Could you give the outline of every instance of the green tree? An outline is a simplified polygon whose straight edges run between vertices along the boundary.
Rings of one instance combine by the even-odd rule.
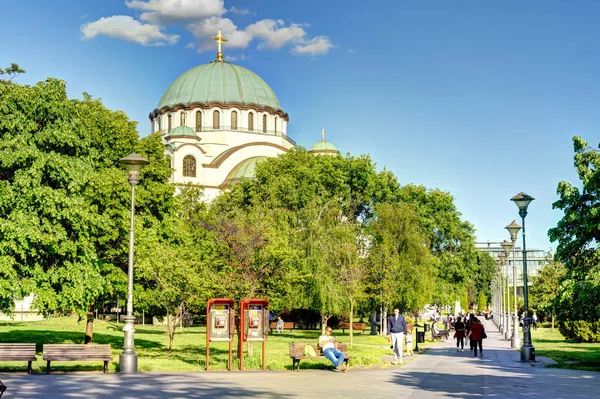
[[[18,65],[19,64],[13,63],[9,67],[5,68],[0,68],[0,81],[12,82],[13,79],[19,75],[24,73],[27,72]]]
[[[551,316],[552,322],[552,328],[553,332],[556,313],[556,295],[559,290],[561,283],[565,276],[566,270],[563,264],[559,262],[552,261],[542,268],[537,276],[532,277],[532,283],[529,291],[532,302],[531,307],[540,310],[545,314]]]

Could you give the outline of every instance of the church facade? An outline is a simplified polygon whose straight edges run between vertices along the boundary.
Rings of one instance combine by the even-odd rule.
[[[172,181],[176,184],[192,184],[204,187],[204,198],[209,201],[233,183],[242,179],[254,177],[256,165],[268,157],[274,157],[287,152],[297,144],[287,135],[288,115],[281,107],[277,97],[268,84],[255,73],[243,67],[223,60],[222,43],[227,41],[220,32],[212,38],[218,42],[217,60],[193,68],[180,75],[165,91],[157,107],[149,116],[153,133],[160,130],[173,170]],[[335,155],[340,154],[332,143],[325,142],[324,138],[313,147],[312,152]]]

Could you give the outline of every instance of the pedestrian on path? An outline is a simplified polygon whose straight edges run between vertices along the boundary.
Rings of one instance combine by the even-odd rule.
[[[482,343],[484,332],[484,326],[480,322],[478,318],[472,316],[472,322],[467,336],[470,338],[474,349],[474,356],[477,357],[477,347],[479,347],[480,353],[480,357],[483,357],[483,350]]]
[[[391,338],[392,345],[394,352],[394,360],[393,364],[395,365],[403,363],[402,346],[403,337],[407,332],[407,325],[404,316],[399,313],[399,308],[395,308],[392,315],[388,318],[388,329],[389,339]]]
[[[457,352],[460,350],[460,351],[464,351],[464,345],[465,329],[465,325],[462,321],[461,317],[458,317],[456,322],[455,323],[455,333]],[[460,349],[459,347],[460,344]]]

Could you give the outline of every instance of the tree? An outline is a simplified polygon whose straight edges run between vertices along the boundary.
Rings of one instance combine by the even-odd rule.
[[[549,229],[548,234],[552,242],[558,242],[555,259],[563,263],[566,269],[565,278],[557,295],[556,314],[561,334],[582,341],[600,342],[600,325],[597,321],[600,316],[600,268],[598,260],[598,244],[600,237],[600,215],[597,210],[600,206],[600,155],[596,149],[591,148],[582,137],[573,137],[574,154],[574,163],[581,181],[581,189],[564,180],[558,184],[557,192],[559,199],[553,203],[553,208],[562,210],[564,215],[554,228]]]
[[[532,304],[531,307],[540,310],[545,314],[550,315],[552,320],[552,331],[554,331],[554,325],[556,313],[556,295],[559,290],[561,283],[565,276],[566,270],[563,264],[559,262],[552,261],[542,268],[537,276],[532,277],[532,284],[529,290]]]
[[[12,62],[11,66],[8,67],[4,69],[0,68],[0,81],[12,82],[13,79],[17,76],[26,72],[25,70],[21,68],[18,64]]]
[[[144,150],[156,148],[148,145],[155,137],[139,142],[134,122],[130,121],[124,113],[111,111],[85,93],[81,100],[68,100],[65,82],[50,78],[33,86],[20,85],[7,81],[0,81],[0,229],[3,239],[0,245],[0,268],[4,283],[0,288],[0,305],[5,312],[11,312],[14,298],[33,292],[35,296],[34,304],[42,313],[73,312],[88,320],[86,342],[92,340],[93,307],[99,300],[115,290],[124,292],[126,279],[128,212],[130,191],[125,172],[119,165],[120,158],[135,150],[149,157],[151,163],[144,173],[138,192],[138,214],[146,216],[147,222],[169,209],[168,182],[168,161],[164,157],[164,148],[158,154]]]

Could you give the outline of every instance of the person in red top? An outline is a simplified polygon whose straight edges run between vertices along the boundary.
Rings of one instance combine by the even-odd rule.
[[[477,348],[479,345],[480,355],[483,358],[483,354],[482,341],[483,337],[484,327],[481,323],[478,318],[474,317],[473,321],[470,326],[467,338],[470,338],[473,343],[474,351],[474,356],[477,356]]]

